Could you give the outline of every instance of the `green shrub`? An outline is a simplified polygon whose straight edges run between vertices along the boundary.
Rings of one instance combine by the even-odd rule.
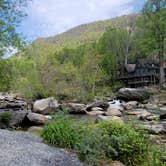
[[[106,122],[102,122],[98,124],[99,129],[100,128],[107,134],[111,137],[111,141],[110,143],[114,150],[115,148],[118,153],[118,155],[113,157],[114,160],[119,160],[125,164],[129,166],[129,165],[133,166],[138,165],[143,162],[146,158],[148,154],[148,150],[149,142],[148,136],[142,131],[138,131],[135,129],[130,125],[115,123]]]
[[[78,145],[74,149],[76,153],[77,153],[79,157],[82,161],[87,161],[85,162],[91,165],[97,165],[98,162],[102,160],[107,160],[113,156],[111,155],[117,152],[112,148],[112,147],[110,143],[110,138],[108,135],[104,135],[102,131],[102,130],[99,129],[95,127],[93,128],[90,127],[86,129],[86,133],[85,131],[84,134],[81,140]]]
[[[10,112],[4,112],[0,114],[0,123],[1,123],[7,127],[8,127],[11,120],[11,116],[12,116]]]
[[[164,145],[153,145],[151,148],[150,146],[149,155],[143,166],[166,166],[166,146]]]
[[[141,131],[138,131],[131,126],[123,124],[106,122],[100,122],[99,124],[95,124],[90,121],[75,122],[66,118],[61,117],[60,119],[56,119],[52,122],[46,125],[42,133],[42,135],[45,141],[59,147],[64,148],[69,148],[76,152],[81,160],[91,165],[96,165],[102,161],[106,161],[111,159],[120,161],[129,166],[137,166],[143,164],[148,154],[148,150],[149,140],[145,133]]]
[[[58,119],[60,120],[55,120],[55,121],[46,125],[43,130],[42,135],[45,140],[46,141],[51,144],[62,148],[69,148],[73,149],[76,143],[77,144],[79,142],[80,138],[79,134],[75,129],[71,120],[63,119]]]

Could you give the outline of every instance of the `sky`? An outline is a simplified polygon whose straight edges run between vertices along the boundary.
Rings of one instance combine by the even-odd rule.
[[[107,19],[126,14],[134,13],[138,13],[141,9],[145,1],[146,0],[32,0],[29,4],[25,11],[27,13],[27,17],[23,21],[20,26],[16,30],[28,39],[29,42],[37,38],[43,37],[54,36],[78,25],[93,22],[95,21]]]

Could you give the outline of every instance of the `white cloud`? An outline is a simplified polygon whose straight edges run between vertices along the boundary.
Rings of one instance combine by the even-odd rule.
[[[19,30],[23,32],[24,34],[30,38],[45,37],[54,35],[62,32],[77,25],[89,22],[110,18],[124,14],[128,14],[133,12],[134,8],[133,4],[137,1],[137,2],[141,0],[32,0],[34,1],[30,3],[28,9],[27,7],[27,12],[28,16],[22,24]]]

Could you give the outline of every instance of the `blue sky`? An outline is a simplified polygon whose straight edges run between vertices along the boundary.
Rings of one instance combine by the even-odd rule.
[[[140,11],[145,1],[146,0],[32,0],[26,9],[27,15],[28,15],[17,29],[18,32],[23,34],[30,41],[40,37],[44,37],[53,36],[57,34],[61,33],[69,29],[78,25],[95,21],[107,19],[126,14],[138,12]]]

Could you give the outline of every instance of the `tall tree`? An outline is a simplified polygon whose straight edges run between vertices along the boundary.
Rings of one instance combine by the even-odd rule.
[[[131,47],[134,41],[133,40],[133,34],[135,30],[136,26],[136,19],[137,19],[136,15],[130,15],[130,17],[129,15],[130,19],[127,19],[127,26],[124,28],[126,29],[125,33],[126,31],[125,40],[126,38],[125,43],[125,65],[129,64],[128,63],[129,50]]]
[[[6,48],[9,46],[16,46],[16,47],[20,46],[20,38],[17,32],[16,33],[16,28],[21,21],[25,14],[23,11],[23,10],[26,5],[28,0],[0,0],[0,57],[3,53],[5,47]]]
[[[164,69],[164,55],[165,47],[164,49],[166,37],[166,0],[148,0],[145,4],[142,11],[143,11],[144,18],[146,22],[145,26],[147,29],[149,33],[151,38],[156,41],[156,50],[157,50],[160,63],[160,85],[164,83],[165,82]]]

